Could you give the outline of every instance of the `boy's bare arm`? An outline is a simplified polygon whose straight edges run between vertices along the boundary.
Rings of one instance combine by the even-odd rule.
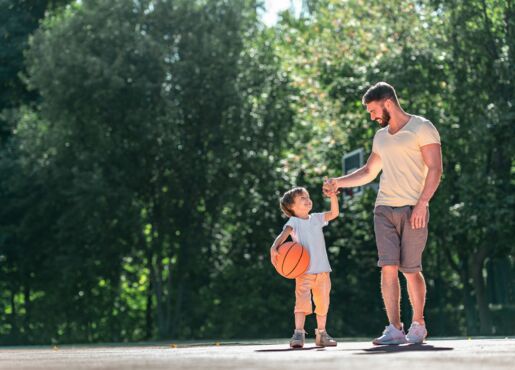
[[[338,193],[334,192],[330,195],[331,206],[330,211],[324,213],[324,220],[327,222],[332,220],[338,217],[339,213],[339,207],[337,194]]]
[[[286,240],[293,230],[291,226],[286,226],[282,232],[278,235],[270,249],[271,262],[275,267],[278,253],[278,247]]]

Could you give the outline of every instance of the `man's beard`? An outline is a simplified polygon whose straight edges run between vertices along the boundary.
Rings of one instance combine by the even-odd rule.
[[[382,116],[380,120],[379,122],[378,120],[379,125],[384,128],[385,127],[389,125],[390,119],[391,117],[388,111],[384,108],[383,108],[382,112]]]

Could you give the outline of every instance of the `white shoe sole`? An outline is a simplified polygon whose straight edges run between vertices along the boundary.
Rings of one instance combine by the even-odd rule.
[[[337,345],[337,343],[331,344],[327,344],[325,345],[320,343],[316,343],[315,342],[316,346],[321,347],[336,347]]]
[[[372,343],[375,345],[395,345],[404,344],[408,343],[408,341],[404,339],[405,340],[396,340],[384,341],[380,341],[376,339]]]
[[[407,343],[414,344],[421,344],[425,342],[426,337],[425,337],[421,340],[414,341],[407,339]]]

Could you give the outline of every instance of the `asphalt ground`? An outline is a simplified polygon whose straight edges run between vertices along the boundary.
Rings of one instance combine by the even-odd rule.
[[[272,340],[205,342],[169,342],[125,344],[10,347],[0,347],[0,369],[46,369],[58,370],[65,369],[140,369],[144,370],[165,369],[264,369],[297,370],[308,369],[312,370],[345,369],[368,370],[381,369],[476,370],[515,369],[515,337],[503,338],[436,338],[419,345],[375,346],[369,341],[350,339],[339,339],[338,347],[326,348],[316,347],[313,341],[308,340],[303,349],[291,350],[288,346],[288,339]]]

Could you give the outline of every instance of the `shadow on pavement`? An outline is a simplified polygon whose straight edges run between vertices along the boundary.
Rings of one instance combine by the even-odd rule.
[[[446,351],[455,349],[450,347],[436,347],[432,345],[422,344],[408,344],[406,345],[388,345],[376,346],[367,349],[363,349],[364,353],[356,353],[356,355],[363,355],[380,354],[393,353],[415,351]]]
[[[325,350],[325,348],[323,347],[314,346],[314,347],[294,348],[274,349],[255,350],[255,352],[277,352],[292,351],[296,351],[315,350]]]

